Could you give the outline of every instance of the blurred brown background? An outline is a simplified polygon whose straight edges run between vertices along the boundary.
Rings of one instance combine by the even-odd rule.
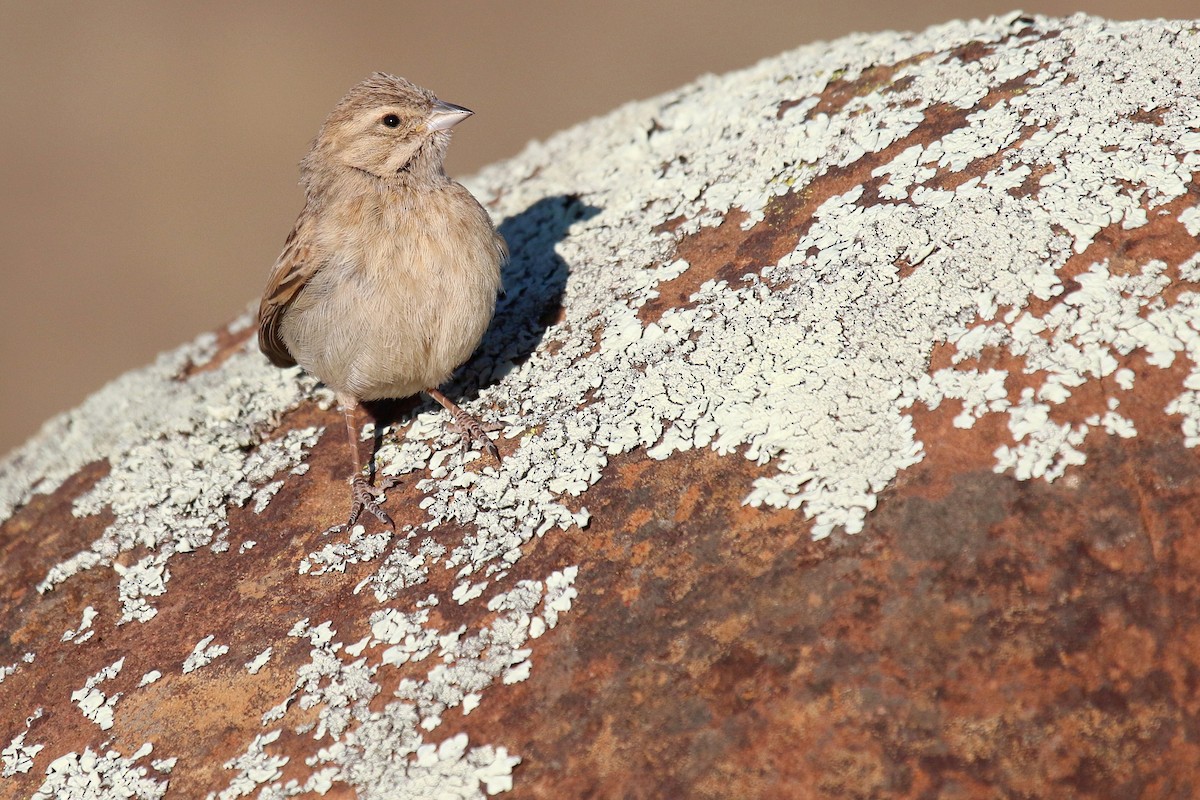
[[[517,152],[523,144],[629,101],[669,90],[705,72],[722,73],[805,43],[859,31],[919,29],[944,20],[1008,12],[1012,1],[874,0],[840,4],[746,0],[742,2],[572,3],[421,3],[213,2],[202,4],[15,2],[0,1],[0,171],[0,455],[26,439],[51,415],[74,405],[111,378],[236,315],[257,295],[302,202],[296,166],[325,114],[349,87],[376,69],[401,74],[477,112],[456,134],[447,169],[458,176]],[[1136,4],[1111,0],[1030,0],[1023,10],[1058,15],[1081,11],[1114,18],[1198,16],[1197,0],[1149,0]]]

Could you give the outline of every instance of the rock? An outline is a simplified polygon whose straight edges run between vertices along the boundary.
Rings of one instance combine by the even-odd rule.
[[[1006,17],[904,34],[862,35],[800,49],[737,73],[698,82],[567,131],[474,178],[515,253],[495,324],[450,393],[503,427],[503,467],[461,453],[437,406],[412,401],[379,407],[379,469],[405,477],[385,504],[399,527],[336,530],[348,504],[340,422],[328,392],[297,372],[272,369],[254,347],[248,316],[115,381],[0,463],[0,740],[3,794],[27,797],[486,797],[759,797],[1192,796],[1197,790],[1200,647],[1200,184],[1200,24]]]

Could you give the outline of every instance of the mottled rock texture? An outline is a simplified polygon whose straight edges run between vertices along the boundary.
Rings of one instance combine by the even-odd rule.
[[[1200,796],[1200,131],[1200,24],[1009,17],[907,33],[860,36],[808,47],[614,112],[530,148],[472,180],[515,252],[494,326],[450,391],[481,417],[501,424],[502,467],[460,451],[437,406],[414,401],[377,406],[378,469],[405,477],[385,504],[399,527],[335,530],[347,507],[340,423],[326,391],[295,371],[275,371],[255,349],[246,317],[114,382],[0,464],[0,795],[16,797],[485,797],[816,797],[839,798],[1110,797],[1175,798]]]

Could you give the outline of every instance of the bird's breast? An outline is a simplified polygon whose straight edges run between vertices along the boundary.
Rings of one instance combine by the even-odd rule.
[[[336,390],[349,392],[362,399],[406,396],[441,383],[474,352],[491,319],[499,284],[500,261],[490,220],[470,195],[435,191],[426,197],[358,198],[330,211],[322,220],[319,235],[326,261],[293,308],[294,325],[285,324],[284,337],[305,339],[309,357],[298,362]]]

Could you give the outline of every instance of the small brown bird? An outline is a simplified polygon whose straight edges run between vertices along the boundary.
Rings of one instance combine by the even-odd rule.
[[[300,168],[307,201],[273,269],[260,304],[258,337],[260,348],[277,367],[299,365],[334,390],[345,419],[353,463],[349,525],[355,524],[364,507],[389,526],[392,519],[381,509],[382,492],[394,483],[371,486],[363,475],[355,414],[359,401],[406,397],[424,391],[449,411],[466,444],[479,443],[498,461],[500,455],[481,424],[437,389],[476,349],[493,315],[507,248],[482,206],[463,186],[446,176],[442,165],[453,127],[473,113],[403,79],[378,72],[349,91],[326,119]]]

